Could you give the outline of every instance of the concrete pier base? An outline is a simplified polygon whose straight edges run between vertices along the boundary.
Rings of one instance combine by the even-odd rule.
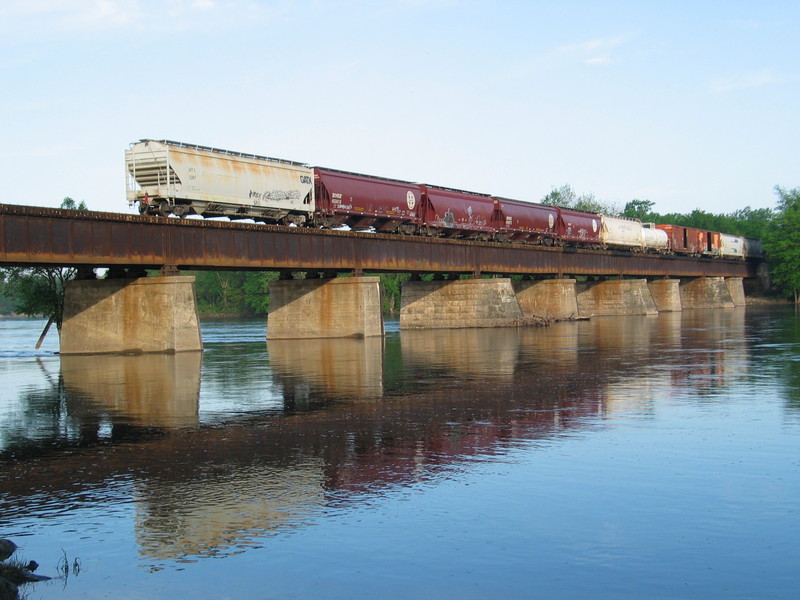
[[[682,310],[680,290],[680,281],[677,279],[661,279],[648,282],[648,287],[658,312],[678,312]]]
[[[270,309],[267,321],[267,339],[290,339],[383,336],[384,328],[381,307],[381,292],[379,277],[343,277],[331,279],[284,280],[269,282]]]
[[[742,306],[746,305],[743,278],[739,277],[729,277],[724,279],[731,297],[731,298],[735,306]]]
[[[684,309],[703,308],[734,308],[734,303],[724,277],[700,277],[682,281],[680,285],[681,302]]]
[[[523,315],[527,317],[538,316],[556,320],[565,320],[578,316],[578,310],[575,285],[576,279],[552,279],[537,281],[517,281],[512,284]]]
[[[517,325],[523,318],[523,314],[514,292],[510,279],[506,278],[456,280],[450,281],[408,281],[403,283],[401,296],[400,329],[408,329],[492,327]]]
[[[584,317],[601,316],[646,315],[656,315],[658,311],[647,285],[647,281],[643,279],[635,280],[613,280],[598,282],[584,282],[576,284],[577,302],[580,315]]]
[[[65,289],[65,300],[60,349],[61,354],[83,354],[177,352],[202,350],[202,345],[194,289],[194,276],[162,276],[149,278],[69,281]]]

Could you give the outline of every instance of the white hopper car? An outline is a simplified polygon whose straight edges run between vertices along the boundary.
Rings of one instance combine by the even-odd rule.
[[[260,218],[279,223],[301,225],[309,221],[315,210],[314,193],[314,175],[312,169],[301,163],[169,141],[142,140],[132,144],[125,152],[127,179],[127,199],[130,206],[138,201],[140,213],[165,216],[174,215],[200,214],[206,217],[226,216],[244,218]]]

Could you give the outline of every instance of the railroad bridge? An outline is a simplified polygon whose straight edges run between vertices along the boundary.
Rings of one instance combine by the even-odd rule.
[[[405,272],[413,275],[402,287],[400,329],[518,325],[539,317],[554,319],[627,314],[649,314],[693,308],[731,307],[744,303],[744,279],[758,276],[760,262],[429,238],[195,219],[165,218],[0,204],[0,266],[75,266],[87,277],[68,283],[60,348],[63,354],[118,352],[170,352],[202,349],[192,277],[179,274],[183,270],[264,270],[281,272],[282,279],[271,283],[267,337],[273,338],[382,336],[380,284],[369,272]],[[93,268],[108,268],[109,276],[99,281],[90,277]],[[159,270],[159,277],[146,277],[146,270]],[[422,281],[419,276],[434,273],[434,281]],[[306,279],[293,279],[295,272],[306,272]]]

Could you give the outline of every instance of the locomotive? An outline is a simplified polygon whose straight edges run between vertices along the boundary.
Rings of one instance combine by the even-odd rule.
[[[498,242],[550,245],[742,259],[763,256],[760,242],[723,233],[672,225],[655,225],[629,219],[499,197],[491,195],[312,166],[303,163],[164,140],[143,139],[126,149],[127,201],[142,214],[183,217],[193,215],[247,219],[289,226],[334,228]]]

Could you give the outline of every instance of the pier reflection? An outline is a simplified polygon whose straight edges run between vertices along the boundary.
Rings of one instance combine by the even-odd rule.
[[[126,435],[81,440],[78,451],[66,440],[57,448],[43,439],[31,458],[7,452],[0,456],[3,490],[0,513],[13,520],[15,513],[96,505],[122,496],[135,503],[135,532],[143,560],[152,562],[240,552],[269,536],[303,525],[311,515],[362,501],[365,495],[381,495],[395,488],[448,477],[478,462],[497,459],[520,445],[551,442],[595,426],[612,414],[634,409],[647,412],[657,390],[672,393],[725,384],[728,378],[746,368],[747,348],[744,316],[734,311],[689,312],[639,318],[602,318],[538,328],[493,330],[411,331],[380,338],[333,340],[271,341],[266,345],[241,343],[230,357],[219,352],[212,375],[201,371],[202,354],[112,357],[61,357],[62,385],[52,400],[68,411],[58,419],[86,423],[85,429],[126,430]],[[200,387],[220,384],[209,379],[245,363],[270,365],[271,382],[260,380],[264,372],[219,390],[235,396],[230,402],[248,402],[247,390],[270,385],[283,392],[283,411],[231,413],[226,421],[204,427],[199,416]]]
[[[65,390],[68,396],[81,398],[80,405],[84,411],[90,406],[93,413],[104,413],[110,420],[143,427],[177,427],[196,426],[198,422],[200,380],[202,352],[184,352],[175,354],[155,354],[128,356],[114,355],[65,355],[61,357],[61,373]]]
[[[485,328],[472,328],[470,329],[442,329],[435,332],[420,330],[404,331],[401,336],[401,348],[404,361],[409,368],[419,369],[428,374],[438,373],[442,375],[466,380],[490,378],[495,379],[500,378],[507,379],[513,376],[516,366],[520,343],[519,329]]]
[[[274,378],[283,385],[289,402],[293,403],[312,394],[319,394],[332,398],[373,399],[382,397],[383,391],[384,351],[384,337],[368,337],[356,339],[268,340],[267,347]]]

